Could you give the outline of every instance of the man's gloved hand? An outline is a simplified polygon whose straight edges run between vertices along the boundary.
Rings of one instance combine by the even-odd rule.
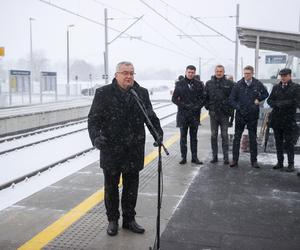
[[[101,135],[97,137],[96,138],[94,141],[94,146],[98,149],[100,150],[107,145],[108,141],[108,140],[105,136]]]
[[[153,143],[153,144],[154,147],[158,147],[159,146],[157,142],[158,141],[160,141],[162,144],[163,140],[163,135],[160,134],[158,140]]]

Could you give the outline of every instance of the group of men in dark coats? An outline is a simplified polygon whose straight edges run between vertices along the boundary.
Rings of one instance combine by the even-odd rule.
[[[269,95],[265,86],[257,79],[253,77],[255,69],[251,66],[246,66],[243,71],[244,77],[235,84],[225,76],[225,71],[224,66],[218,64],[215,68],[215,74],[205,85],[201,82],[193,78],[196,72],[196,68],[190,64],[186,69],[186,73],[185,77],[176,83],[175,89],[171,100],[178,106],[177,125],[180,129],[181,138],[180,139],[181,159],[180,164],[186,164],[187,148],[187,132],[190,131],[190,138],[192,162],[201,164],[197,156],[197,132],[200,118],[199,115],[200,111],[203,106],[209,111],[211,131],[212,164],[218,162],[218,131],[220,126],[222,140],[223,160],[225,165],[230,164],[230,167],[238,167],[239,154],[241,137],[246,127],[248,129],[250,145],[250,159],[252,167],[256,168],[260,167],[257,161],[257,128],[259,115],[260,105]],[[288,156],[288,166],[286,171],[294,171],[294,145],[298,137],[298,127],[295,118],[297,108],[300,108],[300,86],[291,81],[291,69],[283,69],[278,73],[281,77],[281,81],[274,87],[268,100],[269,105],[273,108],[270,117],[270,126],[274,131],[277,153],[277,163],[273,169],[278,169],[283,168],[283,153],[285,148]],[[233,119],[234,109],[235,111],[235,130],[233,142],[232,157],[232,163],[229,162],[228,149],[228,127],[230,127]]]
[[[90,138],[93,145],[100,150],[100,166],[103,170],[105,186],[104,198],[108,221],[107,234],[114,237],[118,232],[119,226],[118,221],[120,216],[119,207],[119,190],[118,186],[122,174],[123,186],[121,204],[123,221],[122,227],[135,233],[144,233],[145,229],[135,221],[135,208],[138,194],[139,178],[139,171],[144,168],[145,123],[156,141],[163,142],[163,131],[158,118],[153,110],[147,90],[134,81],[134,68],[132,63],[124,61],[117,64],[115,76],[112,83],[97,89],[94,98],[88,117],[88,129]],[[258,168],[257,159],[257,149],[256,134],[260,103],[268,97],[268,93],[264,85],[253,77],[253,67],[249,66],[244,68],[244,77],[235,84],[225,77],[225,70],[223,65],[216,65],[215,74],[205,85],[199,79],[195,79],[196,68],[190,64],[186,69],[185,76],[177,83],[171,100],[178,106],[177,125],[180,129],[180,141],[181,159],[180,164],[187,164],[187,138],[188,130],[190,135],[191,161],[196,164],[204,164],[198,159],[197,150],[197,133],[200,122],[200,113],[203,105],[209,110],[211,129],[212,163],[218,162],[218,128],[221,128],[223,156],[224,164],[229,164],[228,147],[228,128],[232,122],[235,109],[235,133],[233,143],[233,157],[230,167],[237,167],[238,163],[240,142],[241,136],[246,125],[249,132],[251,163],[253,167]],[[273,108],[270,118],[270,125],[274,131],[276,143],[278,161],[273,169],[283,169],[283,152],[285,147],[288,155],[288,171],[294,171],[294,138],[298,131],[295,119],[296,109],[300,107],[300,90],[299,85],[292,82],[290,69],[284,69],[280,71],[281,79],[280,83],[275,85],[268,100],[269,105]],[[149,119],[154,126],[149,126]],[[150,118],[146,119],[145,114]],[[141,106],[145,112],[141,111]]]

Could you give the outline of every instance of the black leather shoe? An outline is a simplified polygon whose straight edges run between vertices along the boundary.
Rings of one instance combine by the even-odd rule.
[[[223,161],[224,165],[228,165],[229,164],[229,160],[224,160],[224,163]]]
[[[289,164],[287,168],[286,167],[286,172],[291,172],[295,171],[294,164]]]
[[[113,236],[117,235],[118,231],[118,222],[116,221],[110,221],[107,228],[107,234],[111,236]]]
[[[251,164],[253,168],[260,168],[260,167],[257,162],[252,162]]]
[[[209,162],[212,163],[217,163],[218,162],[218,158],[214,158]]]
[[[195,158],[191,160],[191,162],[197,164],[197,165],[201,165],[204,163],[197,158]]]
[[[232,161],[229,166],[232,168],[234,167],[238,167],[238,162],[236,161]]]
[[[284,167],[283,164],[279,163],[277,163],[274,167],[273,165],[273,169],[282,169]]]
[[[180,165],[186,164],[187,161],[186,158],[182,158],[182,160],[178,163],[180,164],[182,164]]]
[[[122,224],[123,229],[126,229],[131,231],[135,233],[142,234],[145,232],[145,229],[141,226],[138,224],[137,223],[134,219],[133,221],[129,222],[123,222],[123,226]]]
[[[300,170],[298,173],[297,171],[297,176],[300,177]]]

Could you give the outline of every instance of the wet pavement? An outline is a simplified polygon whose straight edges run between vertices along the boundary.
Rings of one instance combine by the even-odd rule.
[[[272,169],[272,165],[262,164],[260,169],[252,168],[247,154],[242,154],[239,163],[239,167],[234,169],[224,166],[221,161],[217,164],[208,164],[199,170],[198,174],[189,188],[187,193],[175,212],[162,235],[161,249],[167,250],[192,249],[198,250],[203,249],[256,249],[283,249],[300,249],[300,179],[295,173],[288,173]]]

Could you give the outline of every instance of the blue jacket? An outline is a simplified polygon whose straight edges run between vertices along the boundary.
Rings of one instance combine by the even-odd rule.
[[[236,115],[242,117],[247,120],[255,120],[259,118],[259,106],[254,103],[256,98],[257,100],[262,101],[266,99],[269,95],[267,90],[265,86],[260,81],[253,77],[251,83],[248,87],[243,77],[233,88],[229,98],[231,104],[236,111]]]

